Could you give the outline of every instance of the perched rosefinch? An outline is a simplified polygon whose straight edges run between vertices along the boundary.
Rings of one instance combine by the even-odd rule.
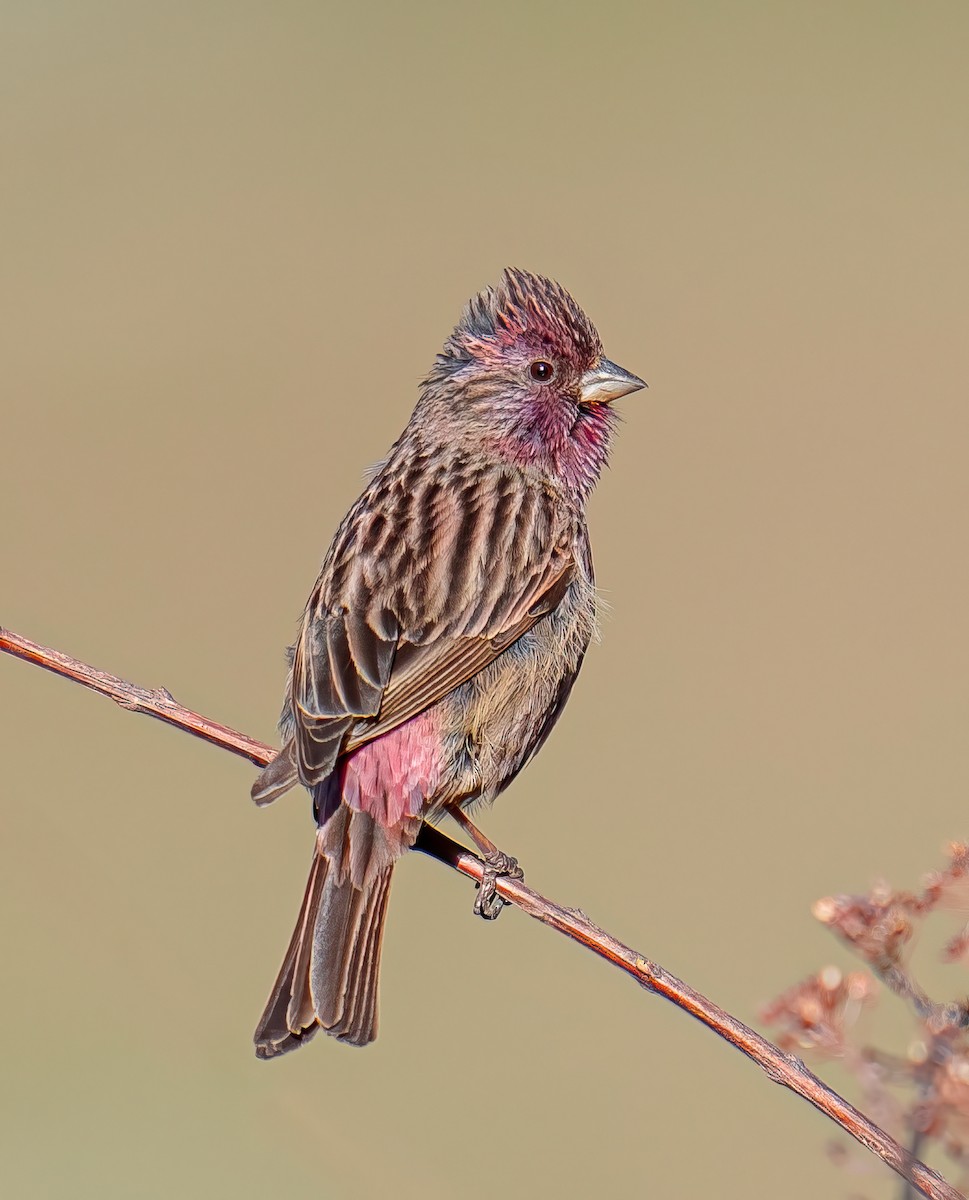
[[[376,1037],[379,960],[391,876],[396,859],[414,843],[423,820],[448,812],[470,834],[489,868],[474,907],[483,917],[497,916],[496,875],[521,873],[472,823],[462,810],[479,801],[493,801],[543,744],[567,700],[595,626],[595,595],[585,505],[606,461],[616,417],[611,402],[646,385],[604,357],[596,329],[566,291],[552,280],[509,268],[500,283],[473,298],[428,375],[409,423],[337,531],[305,610],[295,646],[280,725],[284,743],[278,758],[262,772],[252,791],[257,804],[273,800],[298,782],[311,791],[318,828],[312,866],[297,925],[255,1037],[258,1057],[269,1058],[306,1042],[320,1027],[344,1042],[362,1046]]]

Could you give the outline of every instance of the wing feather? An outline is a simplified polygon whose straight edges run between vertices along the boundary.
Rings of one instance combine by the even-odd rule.
[[[287,777],[311,787],[328,777],[340,757],[427,709],[480,672],[560,603],[577,570],[572,553],[579,518],[556,494],[497,464],[482,466],[451,459],[432,467],[421,459],[380,472],[341,525],[307,606],[294,652],[288,708],[293,739],[255,794],[263,803],[282,793]]]

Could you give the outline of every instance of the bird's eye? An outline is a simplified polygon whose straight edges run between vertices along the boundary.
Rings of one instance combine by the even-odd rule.
[[[550,362],[543,360],[537,360],[530,364],[529,372],[532,379],[540,383],[547,383],[551,381],[554,375],[554,368]]]

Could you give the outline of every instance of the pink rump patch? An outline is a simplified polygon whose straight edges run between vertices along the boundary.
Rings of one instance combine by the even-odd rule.
[[[345,761],[343,767],[343,798],[349,807],[366,812],[384,827],[397,826],[405,816],[419,816],[427,798],[433,795],[441,776],[440,742],[435,715],[430,711],[414,717],[402,725],[354,751]]]

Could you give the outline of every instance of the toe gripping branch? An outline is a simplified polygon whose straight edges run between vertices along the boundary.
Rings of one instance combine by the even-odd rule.
[[[524,874],[515,858],[496,849],[482,857],[486,868],[481,881],[477,886],[478,890],[473,909],[475,914],[487,920],[495,920],[510,901],[504,900],[497,892],[496,883],[498,878],[505,877],[520,880],[524,879]]]

